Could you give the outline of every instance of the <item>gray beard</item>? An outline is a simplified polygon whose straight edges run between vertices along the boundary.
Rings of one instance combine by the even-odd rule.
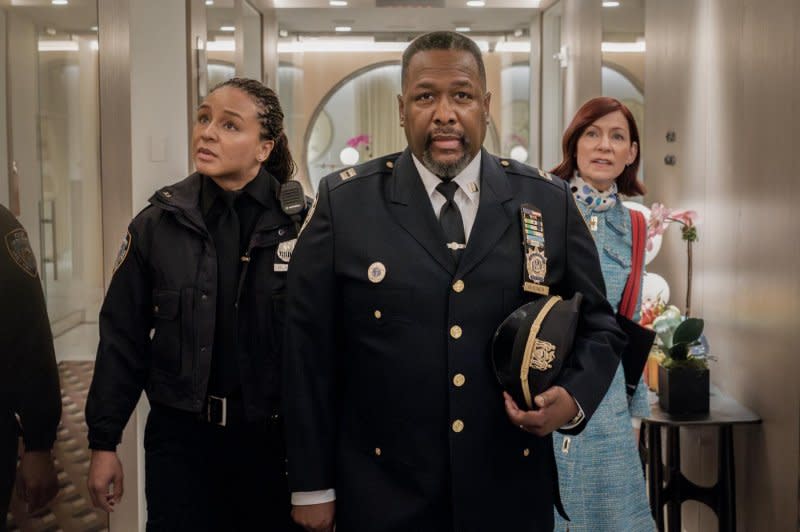
[[[423,163],[425,167],[441,179],[447,182],[459,174],[470,164],[471,160],[470,154],[465,151],[459,159],[452,163],[441,163],[434,160],[428,147],[423,151]]]

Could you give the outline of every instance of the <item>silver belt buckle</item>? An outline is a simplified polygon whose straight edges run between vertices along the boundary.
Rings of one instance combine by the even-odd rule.
[[[227,398],[210,395],[208,397],[207,417],[207,421],[223,427],[226,426],[227,416]],[[221,407],[221,421],[212,421],[211,413],[212,407],[211,409],[212,402],[218,402]]]

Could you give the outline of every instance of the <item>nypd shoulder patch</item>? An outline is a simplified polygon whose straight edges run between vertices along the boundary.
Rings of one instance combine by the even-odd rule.
[[[124,262],[129,252],[132,242],[132,238],[130,232],[128,231],[123,239],[114,264],[112,276]]]
[[[25,273],[34,278],[38,276],[36,261],[28,236],[25,230],[21,228],[17,228],[5,235],[5,244],[8,252],[11,258],[18,267],[22,269]]]

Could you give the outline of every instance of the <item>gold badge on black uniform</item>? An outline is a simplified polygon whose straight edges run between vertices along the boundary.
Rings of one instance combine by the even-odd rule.
[[[30,245],[29,239],[25,230],[21,228],[17,228],[10,232],[5,237],[5,243],[9,254],[14,262],[26,273],[32,277],[37,277],[37,271],[36,260]]]
[[[545,252],[545,242],[542,216],[540,211],[529,204],[524,204],[520,207],[523,238],[523,243],[525,255],[524,260],[525,281],[522,288],[528,292],[544,295],[549,294],[549,288],[543,284],[547,273],[547,258]]]

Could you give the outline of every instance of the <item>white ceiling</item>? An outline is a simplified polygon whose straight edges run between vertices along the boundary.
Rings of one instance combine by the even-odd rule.
[[[470,26],[473,33],[495,34],[512,32],[518,29],[527,29],[533,16],[538,12],[536,8],[543,0],[486,0],[486,8],[465,7],[466,0],[394,0],[398,2],[420,1],[425,2],[443,2],[446,8],[426,7],[375,7],[376,0],[350,0],[347,7],[333,8],[328,5],[328,0],[249,0],[262,10],[271,3],[277,8],[279,27],[293,33],[332,33],[336,25],[352,26],[353,33],[384,34],[390,38],[404,39],[419,33],[436,29],[453,29],[458,26]],[[88,34],[97,23],[97,0],[69,0],[68,6],[53,6],[50,0],[0,0],[0,8],[9,8],[34,20],[41,28],[52,27],[61,32]],[[644,0],[620,0],[621,7],[603,9],[604,35],[625,39],[625,35],[641,35],[644,31]],[[209,32],[217,30],[219,25],[232,23],[233,0],[214,0],[214,6],[208,9]]]

